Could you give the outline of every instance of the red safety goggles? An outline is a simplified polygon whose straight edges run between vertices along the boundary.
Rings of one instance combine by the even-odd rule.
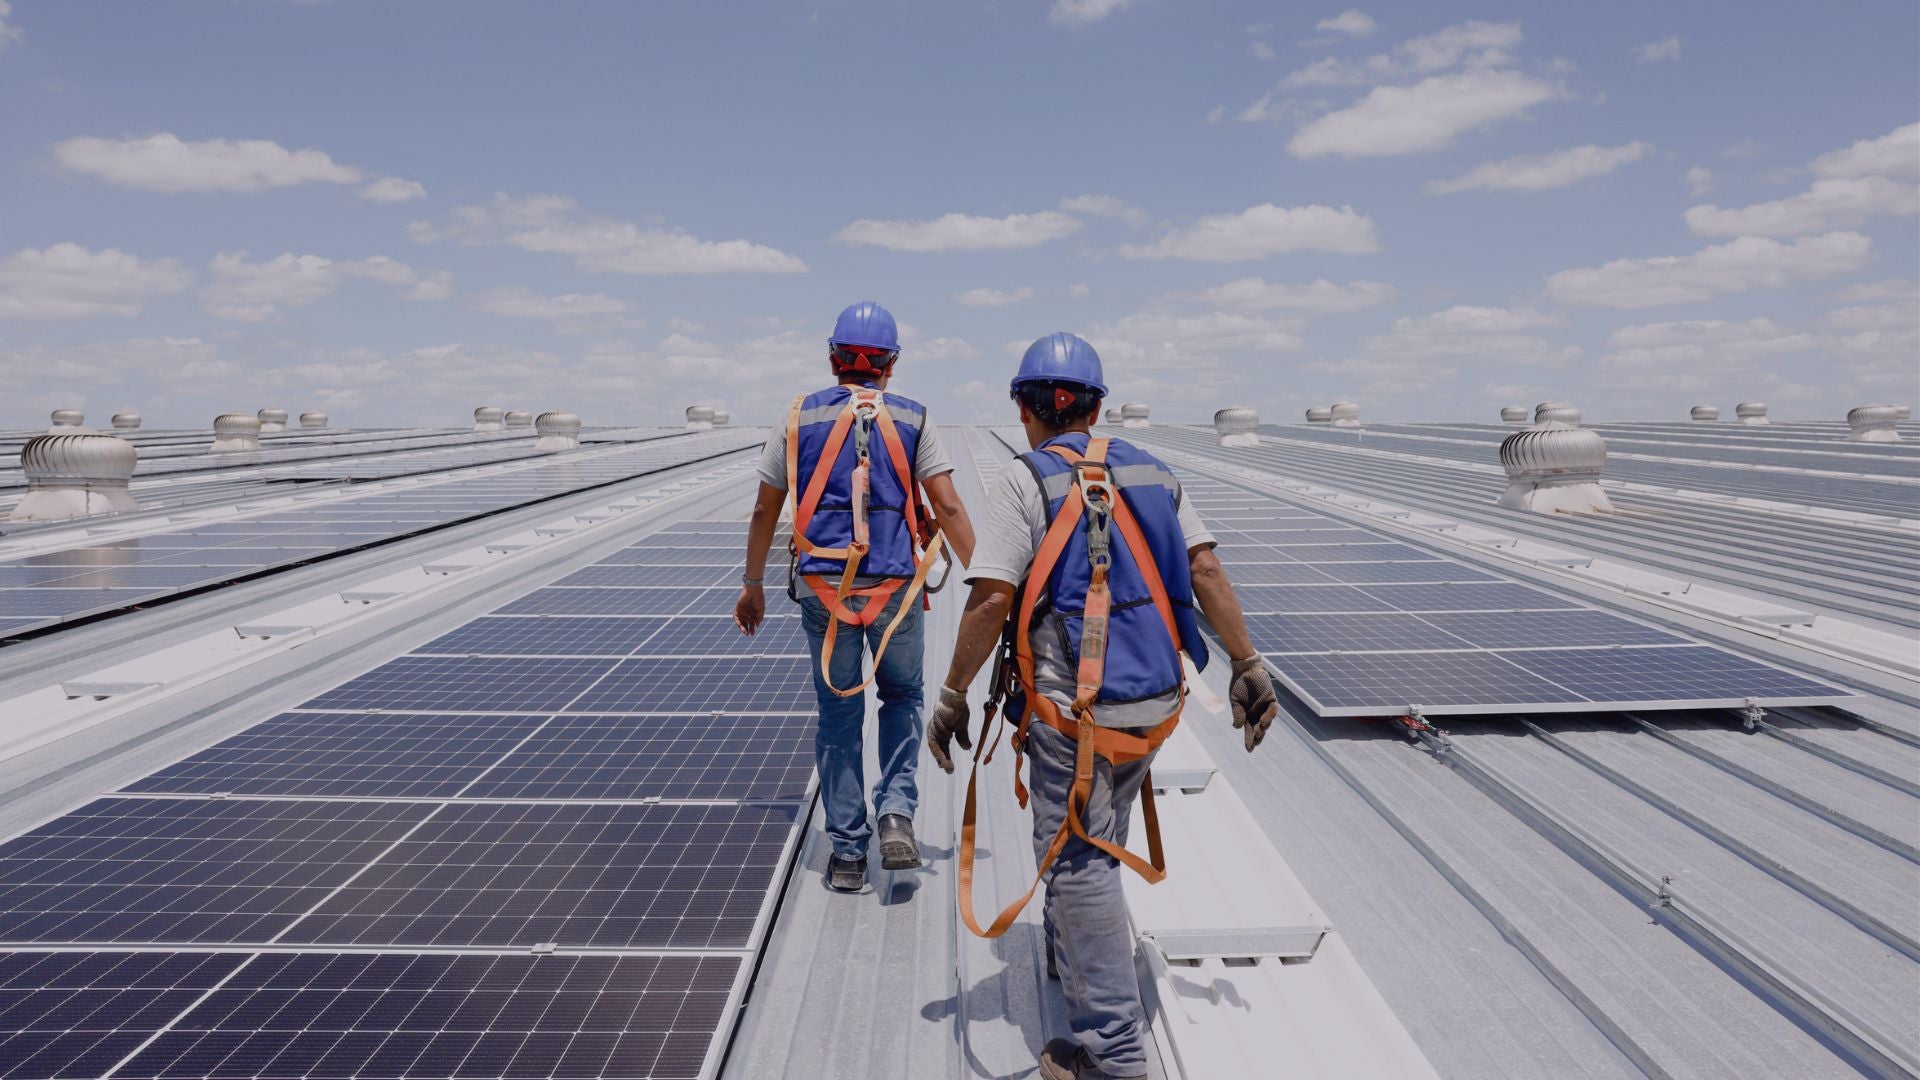
[[[865,346],[836,344],[831,349],[831,359],[836,369],[864,372],[880,372],[888,369],[897,358],[897,352]]]

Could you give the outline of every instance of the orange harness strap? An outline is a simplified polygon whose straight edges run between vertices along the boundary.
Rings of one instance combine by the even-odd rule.
[[[922,589],[944,543],[944,533],[935,526],[915,562],[915,574],[910,580],[890,579],[870,586],[854,588],[859,566],[870,549],[865,512],[869,463],[863,454],[855,469],[852,496],[854,521],[851,540],[845,547],[829,548],[814,545],[805,536],[838,456],[862,410],[868,412],[907,495],[904,511],[910,539],[918,542],[917,489],[899,433],[880,390],[855,389],[832,427],[804,494],[797,497],[793,514],[793,546],[801,554],[844,561],[844,571],[836,588],[821,575],[804,575],[802,580],[831,612],[819,660],[822,682],[838,697],[855,697],[873,683],[888,644]],[[841,622],[863,629],[875,623],[891,596],[905,585],[906,594],[874,650],[873,674],[856,686],[844,689],[834,685],[829,668]],[[787,427],[788,492],[798,492],[798,433],[804,395],[791,404]],[[852,595],[867,598],[860,611],[850,610],[845,601]]]
[[[1180,643],[1173,610],[1145,539],[1105,468],[1108,439],[1093,438],[1084,457],[1063,446],[1046,448],[1075,467],[1075,480],[1037,550],[1016,622],[1015,657],[1028,708],[1014,734],[1016,798],[1025,808],[1028,794],[1019,774],[1027,728],[1033,716],[1076,741],[1075,773],[1063,820],[1041,860],[1030,888],[982,930],[973,911],[973,885],[977,830],[977,783],[979,766],[992,758],[987,736],[998,711],[999,701],[988,702],[965,798],[957,878],[958,906],[964,923],[975,935],[988,938],[1002,937],[1031,899],[1071,837],[1077,837],[1156,884],[1165,878],[1165,864],[1150,771],[1142,784],[1141,795],[1149,852],[1147,860],[1110,841],[1088,834],[1082,817],[1091,797],[1097,757],[1118,765],[1150,755],[1176,728],[1184,702],[1185,687],[1172,717],[1140,735],[1097,726],[1093,706],[1103,682],[1111,603],[1107,580],[1110,556],[1089,546],[1094,565],[1086,600],[1072,719],[1062,715],[1056,703],[1037,692],[1029,632],[1037,598],[1083,518],[1089,513],[1088,496],[1096,500],[1090,511],[1103,519],[1094,526],[1102,529],[1110,520],[1132,553],[1174,644]]]

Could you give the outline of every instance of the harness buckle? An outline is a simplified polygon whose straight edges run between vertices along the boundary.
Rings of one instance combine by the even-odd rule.
[[[1089,559],[1094,572],[1101,573],[1111,568],[1111,515],[1117,493],[1111,481],[1106,478],[1104,468],[1095,463],[1091,469],[1084,468],[1088,463],[1075,463],[1075,475],[1087,513],[1086,533]],[[1096,469],[1102,474],[1097,477],[1089,474]]]

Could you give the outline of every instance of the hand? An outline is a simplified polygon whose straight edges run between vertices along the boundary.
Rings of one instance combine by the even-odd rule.
[[[765,599],[763,586],[747,585],[742,588],[736,603],[733,615],[736,625],[744,635],[753,636],[763,621],[765,613]]]
[[[966,693],[942,687],[939,702],[928,720],[928,745],[937,764],[947,773],[953,773],[954,766],[950,756],[950,743],[956,740],[963,749],[972,749],[971,737],[968,731],[969,709]]]
[[[1229,695],[1235,729],[1244,729],[1245,749],[1250,753],[1260,744],[1278,712],[1279,707],[1269,672],[1262,657],[1256,653],[1253,657],[1232,661],[1233,675]]]

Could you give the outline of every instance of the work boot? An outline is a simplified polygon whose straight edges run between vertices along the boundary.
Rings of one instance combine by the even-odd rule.
[[[830,860],[830,864],[827,876],[829,886],[838,891],[853,893],[861,891],[865,887],[867,864],[865,857],[853,858],[843,858],[834,854]]]
[[[906,815],[891,813],[879,816],[878,829],[883,868],[889,870],[902,870],[918,868],[923,864],[918,852],[911,819]]]
[[[1045,1045],[1039,1059],[1038,1075],[1045,1080],[1125,1080],[1107,1072],[1095,1064],[1078,1043],[1065,1038],[1055,1038]]]

